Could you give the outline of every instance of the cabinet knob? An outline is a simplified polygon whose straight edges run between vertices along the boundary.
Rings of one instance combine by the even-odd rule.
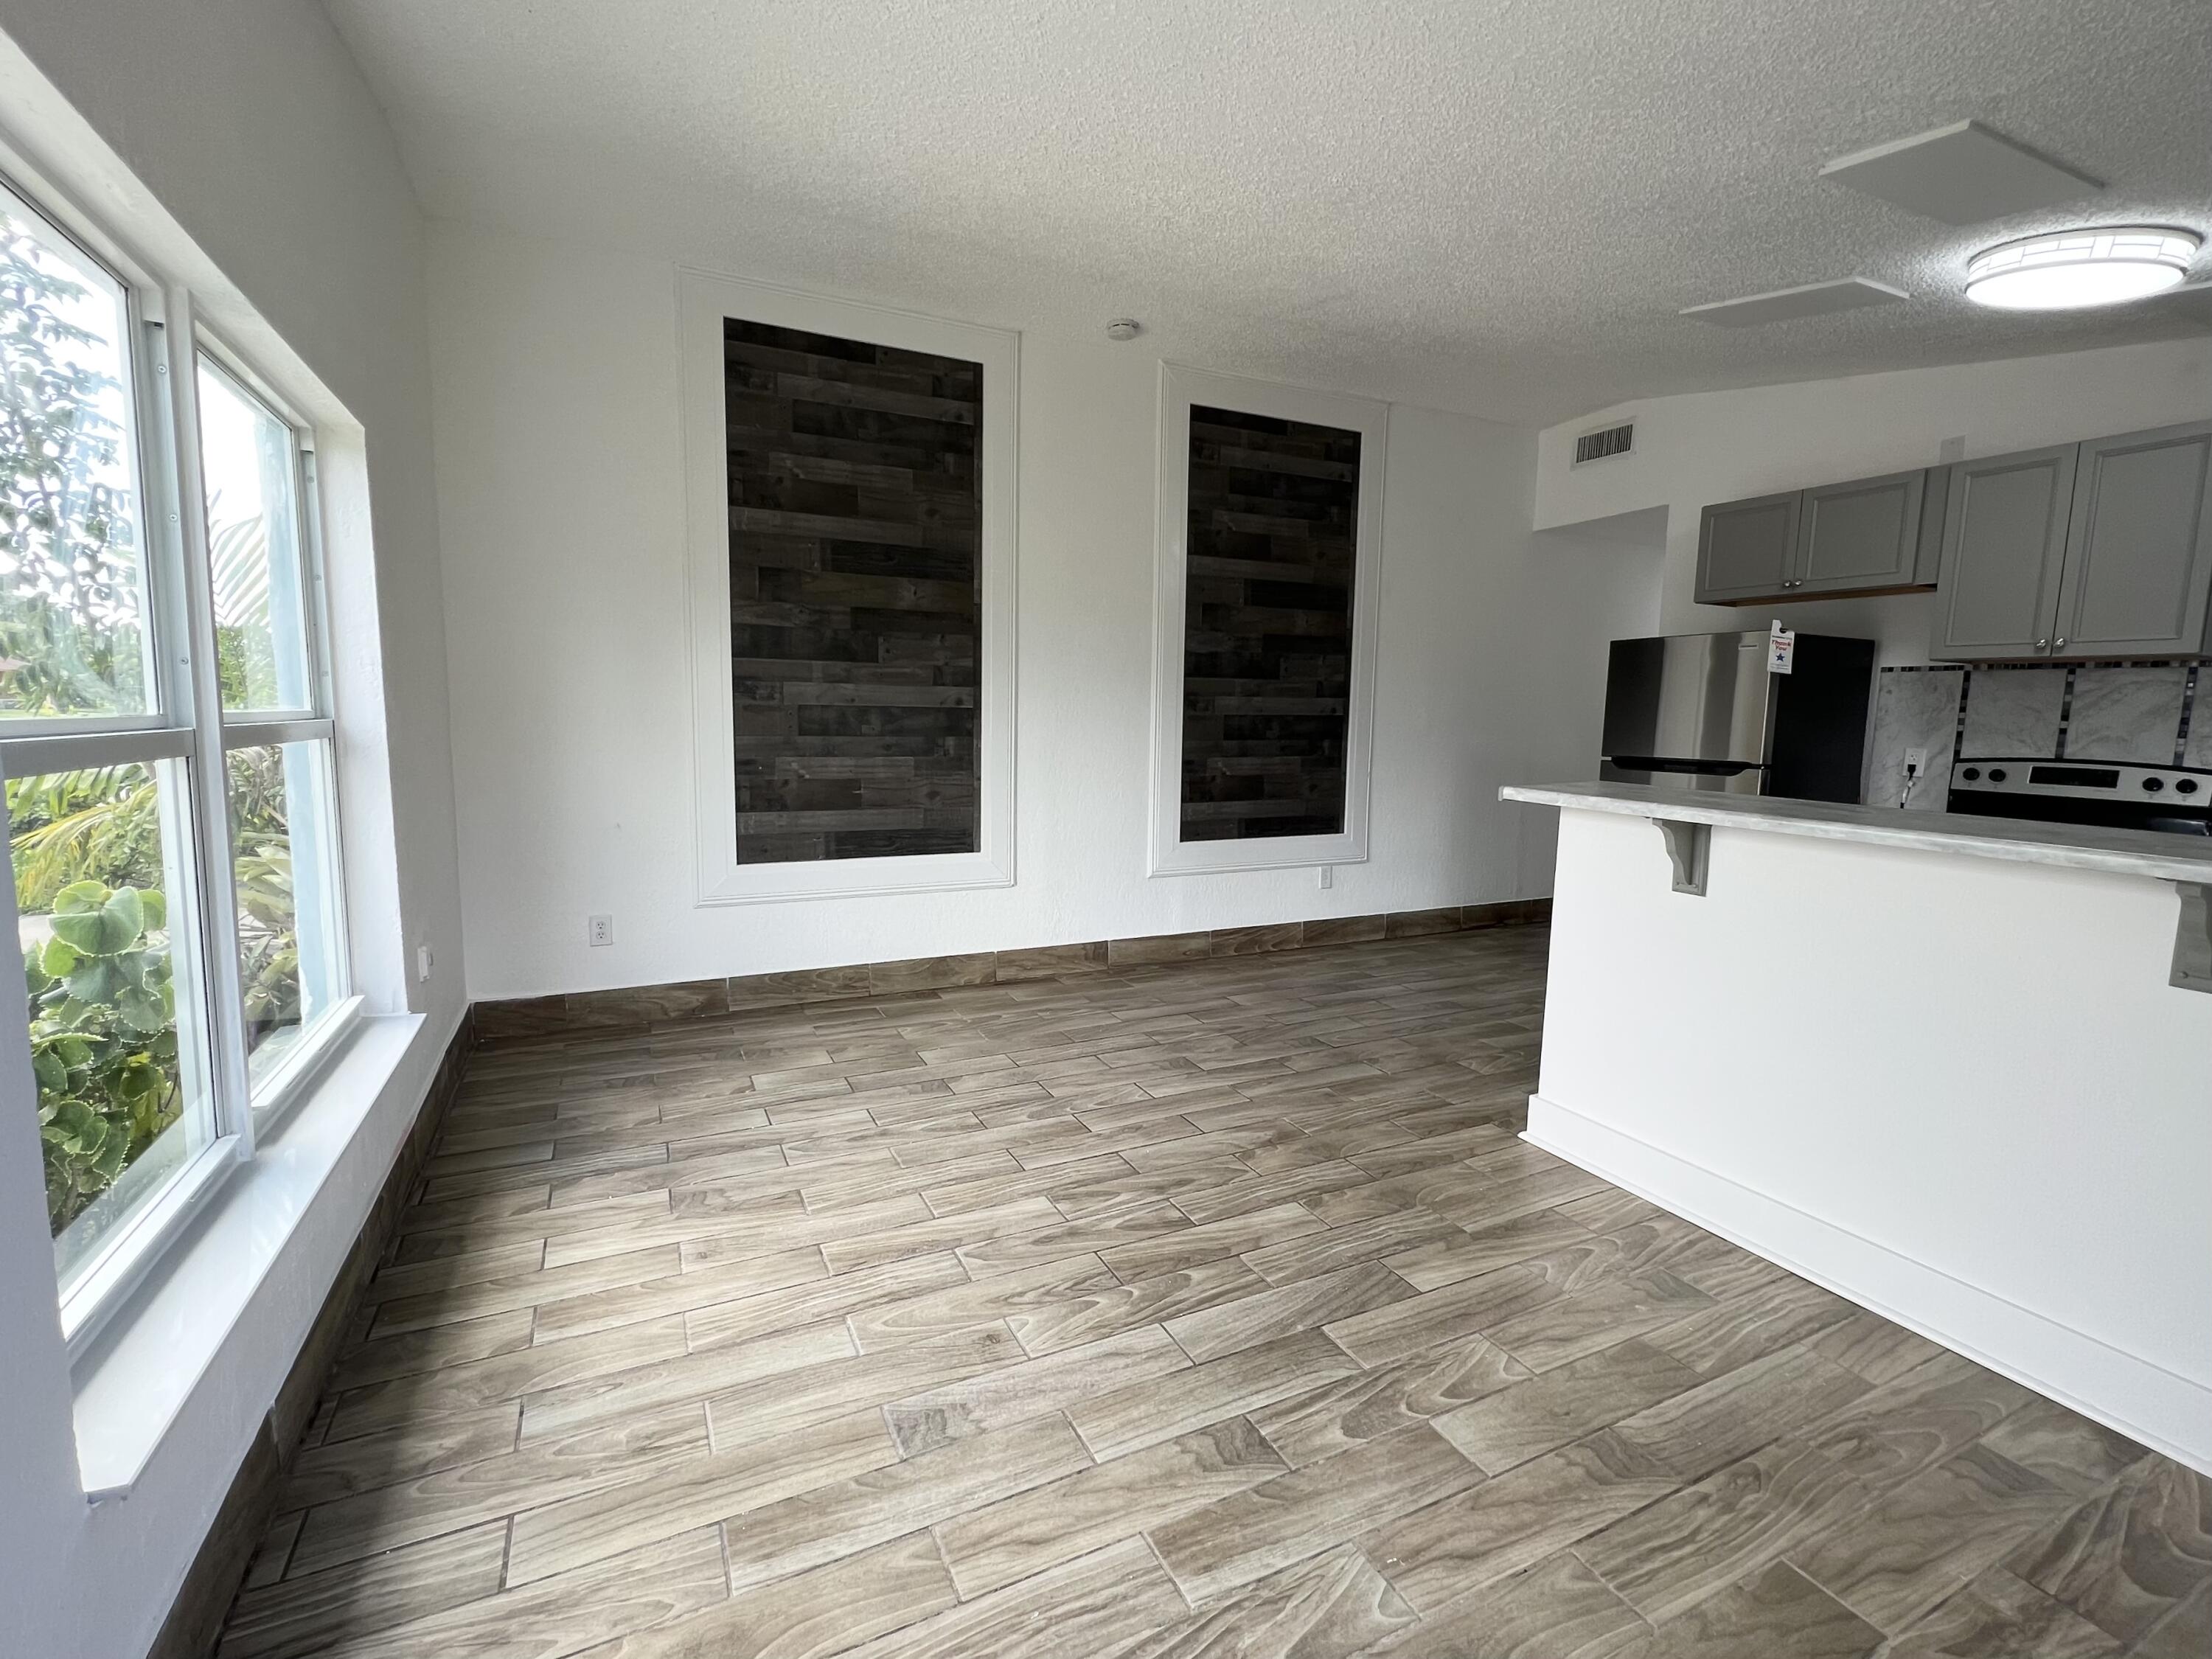
[[[2055,651],[2063,652],[2066,647],[2068,641],[2066,636],[2059,636],[2055,640],[2053,647]]]
[[[2035,643],[2035,649],[2039,652],[2047,652],[2050,647],[2050,641],[2047,637],[2039,639]]]

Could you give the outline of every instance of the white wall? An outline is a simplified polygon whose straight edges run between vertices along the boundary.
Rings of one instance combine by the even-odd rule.
[[[1143,346],[1028,333],[1022,344],[1016,886],[1002,890],[700,908],[694,902],[674,269],[667,260],[439,228],[432,246],[434,384],[471,995],[500,997],[1539,895],[1549,891],[1551,830],[1494,799],[1503,781],[1588,775],[1594,763],[1606,639],[1651,625],[1656,561],[1635,550],[1530,532],[1534,434],[1401,405],[1389,428],[1371,862],[1340,868],[1327,894],[1310,870],[1146,878],[1145,861],[1158,362]],[[587,948],[586,916],[613,915],[617,945]]]
[[[130,1659],[149,1644],[244,1452],[362,1218],[414,1101],[461,1012],[461,949],[431,445],[422,222],[380,111],[319,8],[295,0],[204,0],[172,7],[112,0],[9,0],[0,43],[0,123],[121,230],[219,298],[213,315],[241,345],[297,363],[323,390],[306,401],[358,424],[325,448],[325,477],[347,532],[374,534],[374,580],[360,558],[334,574],[346,813],[381,822],[381,859],[356,860],[348,887],[375,1006],[428,1016],[386,1099],[341,1158],[128,1498],[89,1509],[80,1490],[50,1248],[37,1218],[30,1111],[11,1085],[5,1096],[6,1218],[0,1220],[0,1391],[9,1410],[0,1480],[0,1649],[57,1659]],[[425,987],[405,971],[415,940],[431,944],[441,969]],[[0,1053],[10,1085],[22,1068]]]
[[[1720,827],[1712,831],[1705,897],[1674,894],[1659,830],[1640,817],[1563,812],[1540,1090],[1530,1108],[1531,1139],[2132,1435],[2212,1472],[2212,1115],[2205,1109],[2212,997],[2168,984],[2179,902],[2167,881]]]
[[[1535,522],[1540,526],[1571,526],[1630,513],[1666,508],[1662,631],[1693,632],[1761,625],[1766,611],[1696,605],[1692,598],[1700,510],[1716,501],[1936,465],[1943,440],[1963,436],[1969,459],[2212,416],[2212,337],[1626,402],[1546,430],[1540,438]],[[1877,639],[1883,663],[1923,663],[1934,600],[1926,594],[1790,605],[1780,613],[1796,628]],[[1575,469],[1570,465],[1576,436],[1632,417],[1637,427],[1633,454]]]

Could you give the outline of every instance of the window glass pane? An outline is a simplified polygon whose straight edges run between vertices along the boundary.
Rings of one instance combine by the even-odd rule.
[[[185,763],[162,762],[8,780],[6,792],[50,1219],[64,1289],[94,1262],[103,1244],[212,1138],[213,1123],[197,967],[190,932]]]
[[[330,744],[321,740],[232,750],[228,756],[240,951],[250,1072],[257,1089],[293,1048],[302,1033],[344,995],[330,781]]]
[[[305,628],[297,495],[297,449],[293,430],[210,360],[201,357],[198,374],[201,452],[223,706],[226,711],[307,710],[314,706]]]
[[[108,274],[6,191],[0,190],[0,720],[146,713],[154,680],[149,665],[125,293]]]

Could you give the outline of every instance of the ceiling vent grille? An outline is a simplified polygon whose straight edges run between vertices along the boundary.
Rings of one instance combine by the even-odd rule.
[[[1579,465],[1631,453],[1633,447],[1633,422],[1583,434],[1577,440],[1573,465]]]

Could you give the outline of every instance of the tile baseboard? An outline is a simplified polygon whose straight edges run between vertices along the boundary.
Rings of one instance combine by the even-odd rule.
[[[475,1003],[472,1026],[478,1042],[607,1031],[820,1003],[909,994],[966,986],[1021,983],[1180,962],[1370,942],[1547,921],[1553,902],[1547,897],[927,957]]]
[[[465,1012],[359,1235],[329,1290],[316,1317],[214,1517],[149,1651],[147,1659],[207,1659],[279,1501],[287,1470],[304,1440],[330,1371],[359,1318],[362,1290],[398,1240],[398,1219],[410,1200],[448,1108],[457,1096],[470,1052],[477,1044],[472,1013]]]
[[[1644,1141],[1540,1092],[1531,1095],[1523,1139],[1746,1249],[2209,1477],[2212,1473],[2212,1388],[2035,1310],[1988,1286],[1952,1276],[1875,1240]]]

